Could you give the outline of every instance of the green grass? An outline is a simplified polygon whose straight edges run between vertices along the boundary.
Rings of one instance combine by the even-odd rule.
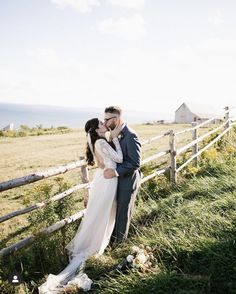
[[[85,271],[94,282],[92,289],[92,293],[190,293],[236,293],[236,151],[227,152],[229,145],[235,148],[235,134],[232,133],[228,139],[221,140],[217,147],[217,158],[208,158],[203,156],[204,160],[195,175],[185,174],[179,177],[179,184],[172,188],[167,179],[162,177],[152,180],[142,186],[136,202],[136,206],[129,233],[129,238],[124,242],[115,248],[108,247],[102,257],[97,260],[89,259],[86,265]],[[9,264],[4,266],[9,270],[15,267],[19,268],[23,265],[23,275],[25,282],[17,291],[23,291],[20,293],[38,293],[34,289],[44,281],[44,275],[51,272],[58,273],[67,264],[62,246],[58,246],[62,240],[59,232],[49,238],[15,255],[10,260],[6,260]],[[114,267],[120,263],[130,252],[132,245],[150,245],[157,261],[156,267],[150,273],[141,273],[136,270],[131,270],[124,274],[114,271]],[[77,227],[74,223],[67,236],[68,241]],[[13,293],[9,287],[4,291],[5,284],[1,288],[3,293]],[[41,257],[39,261],[34,258],[36,254]]]
[[[85,132],[81,129],[73,129],[71,132],[63,134],[33,136],[21,137],[0,137],[0,182],[6,181],[15,178],[24,176],[39,171],[43,171],[49,168],[65,164],[71,162],[79,160],[81,156],[85,155],[86,137]],[[35,200],[32,196],[32,190],[36,189],[42,182],[49,185],[54,183],[55,176],[42,181],[2,192],[0,198],[1,216],[15,210],[23,208],[27,205],[34,204]],[[9,220],[0,224],[0,239],[4,241],[0,245],[1,249],[3,243],[8,246],[31,234],[33,228],[28,226],[27,214]],[[175,124],[168,124],[166,125],[136,125],[132,126],[138,134],[142,142],[146,139],[157,135],[162,134],[170,129],[179,130],[189,127],[189,125]],[[144,146],[143,147],[143,159],[164,149],[168,149],[168,138],[163,139]],[[71,186],[81,183],[81,173],[80,169],[76,169],[63,174],[63,178]],[[73,194],[78,203],[72,213],[81,209],[80,204],[83,194],[79,191]],[[90,168],[90,179],[92,179],[93,172]],[[185,138],[180,139],[185,141]],[[168,160],[165,157],[164,161]]]
[[[36,127],[31,128],[26,125],[21,125],[19,129],[17,130],[10,130],[6,131],[0,130],[0,137],[11,137],[9,138],[18,137],[34,136],[45,135],[49,135],[61,133],[65,134],[66,133],[70,132],[71,130],[70,128],[66,126],[62,126],[56,127],[51,126],[51,128],[45,128],[41,125],[37,125]]]
[[[105,278],[96,281],[94,287],[94,293],[214,293],[236,293],[236,153],[232,155],[227,154],[224,149],[220,149],[219,156],[214,163],[203,165],[195,176],[188,179],[184,178],[178,186],[172,189],[166,186],[165,189],[155,187],[155,183],[150,183],[141,191],[132,225],[130,238],[118,248],[110,252],[111,256],[119,261],[127,255],[132,244],[141,244],[150,245],[153,249],[160,271],[146,274],[142,274],[132,270],[127,274],[120,274],[112,275],[104,268]],[[88,268],[88,274],[92,275],[94,268]]]
[[[160,273],[139,274],[136,272],[131,272],[127,275],[120,274],[115,277],[109,277],[109,272],[106,280],[96,282],[96,293],[235,293],[236,287],[236,251],[235,242],[236,192],[232,193],[213,199],[210,197],[203,199],[186,199],[182,192],[170,195],[165,199],[159,199],[157,206],[150,200],[148,205],[137,215],[132,227],[133,235],[130,240],[112,253],[113,257],[123,257],[127,254],[129,245],[133,244],[147,244],[152,246],[161,271]],[[139,217],[139,222],[137,222],[137,216]]]

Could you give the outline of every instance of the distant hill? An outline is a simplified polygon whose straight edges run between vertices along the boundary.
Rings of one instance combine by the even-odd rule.
[[[16,129],[22,124],[27,125],[30,127],[41,124],[45,127],[49,127],[53,126],[55,127],[65,125],[72,128],[78,128],[83,127],[86,121],[91,118],[96,117],[103,119],[103,108],[90,108],[68,107],[41,105],[11,104],[13,103],[0,103],[0,129],[13,122]],[[169,115],[164,113],[144,112],[139,112],[129,110],[124,112],[124,118],[129,124],[142,123],[149,121],[164,120],[171,121],[174,119]]]

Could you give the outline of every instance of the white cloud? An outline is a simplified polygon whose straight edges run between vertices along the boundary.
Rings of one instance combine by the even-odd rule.
[[[59,9],[64,9],[67,7],[73,8],[74,9],[78,11],[83,13],[90,12],[94,6],[100,6],[100,1],[98,0],[51,0],[52,3],[56,5]]]
[[[143,8],[145,4],[145,0],[107,0],[108,2],[109,3],[115,6],[118,6],[126,8],[135,9],[139,9]]]
[[[101,33],[109,35],[113,35],[118,36],[126,40],[136,40],[144,36],[146,33],[145,25],[143,17],[139,14],[136,14],[128,18],[122,17],[116,20],[112,18],[107,18],[109,19],[104,20],[98,25],[98,29]]]
[[[26,54],[30,57],[34,57],[40,64],[49,66],[53,66],[57,64],[58,62],[58,58],[57,54],[55,50],[51,48],[37,48],[35,49],[28,49],[26,52]]]
[[[208,17],[208,22],[216,26],[217,26],[223,23],[224,21],[222,17],[222,15],[220,11],[216,11],[216,13],[215,14]]]

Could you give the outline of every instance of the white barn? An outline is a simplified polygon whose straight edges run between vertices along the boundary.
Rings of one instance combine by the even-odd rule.
[[[178,123],[190,123],[195,121],[198,122],[202,122],[218,114],[216,112],[211,106],[197,104],[187,103],[183,102],[175,112],[175,122]]]

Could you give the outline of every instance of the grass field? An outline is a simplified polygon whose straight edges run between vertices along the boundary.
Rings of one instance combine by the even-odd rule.
[[[80,156],[84,156],[86,141],[86,137],[83,129],[76,129],[72,132],[65,134],[45,135],[30,137],[4,138],[0,137],[0,152],[1,156],[0,165],[0,182],[15,178],[20,177],[39,171],[43,171],[51,167],[62,165],[71,162],[79,160]],[[25,207],[27,205],[35,203],[35,199],[30,194],[33,188],[41,184],[39,183],[33,183],[29,185],[20,187],[1,193],[0,203],[1,211],[1,216],[15,210]],[[10,244],[30,233],[30,228],[23,229],[27,224],[27,215],[23,215],[12,219],[4,223],[0,224],[0,235],[2,240],[8,240],[4,244]],[[142,141],[157,135],[162,134],[171,129],[179,130],[190,126],[188,125],[134,125],[132,127],[137,133]],[[168,138],[166,138],[145,146],[144,145],[142,157],[144,158],[157,152],[168,149]],[[80,169],[66,173],[63,177],[71,186],[81,182]],[[80,191],[73,195],[78,201],[75,211],[81,208],[81,202],[82,196]],[[42,181],[45,183],[53,183],[53,178]],[[187,139],[185,135],[184,142]],[[92,170],[90,176],[92,179]],[[13,233],[17,230],[17,234]]]
[[[139,198],[130,232],[130,238],[123,244],[114,250],[108,249],[102,260],[88,262],[87,269],[89,276],[95,280],[94,293],[234,293],[236,286],[233,277],[236,266],[234,254],[234,236],[236,203],[235,192],[236,173],[235,166],[235,158],[224,156],[219,152],[217,162],[202,168],[194,178],[182,182],[182,186],[171,188],[164,180],[164,189],[158,187],[161,183],[152,181],[143,187]],[[76,160],[83,154],[85,143],[85,136],[82,130],[74,130],[72,133],[48,136],[15,138],[0,138],[0,151],[3,156],[0,165],[0,181],[3,181]],[[128,254],[132,244],[145,244],[151,246],[157,259],[161,273],[140,274],[136,272],[131,272],[127,275],[109,276],[109,272],[115,264]],[[41,185],[36,183],[4,192],[1,198],[1,215],[35,202],[37,197],[31,191]],[[34,228],[28,226],[27,216],[26,215],[4,222],[1,226],[1,248],[11,244],[29,234]],[[172,129],[179,130],[190,126],[184,125],[164,125],[158,126],[144,125],[132,126],[139,135],[142,141]],[[143,147],[143,158],[169,148],[166,139]],[[80,182],[80,175],[78,171],[69,172],[63,176],[70,185]],[[82,206],[81,202],[83,195],[79,193],[74,193],[75,204],[72,211],[80,210]],[[178,139],[178,146],[184,145],[191,137],[191,133],[189,136],[184,135]],[[101,280],[96,280],[98,276],[108,272],[108,277]],[[222,283],[222,279],[226,279],[222,287],[218,289],[217,283]],[[42,181],[51,184],[55,183],[54,179]],[[226,256],[222,257],[221,250],[226,250]],[[54,272],[59,271],[62,266],[54,268]],[[44,270],[45,275],[51,269]],[[219,272],[222,267],[225,273]],[[146,292],[140,291],[141,286]],[[38,201],[42,200],[39,194]],[[232,265],[228,265],[231,259]],[[219,292],[225,290],[229,292]]]

